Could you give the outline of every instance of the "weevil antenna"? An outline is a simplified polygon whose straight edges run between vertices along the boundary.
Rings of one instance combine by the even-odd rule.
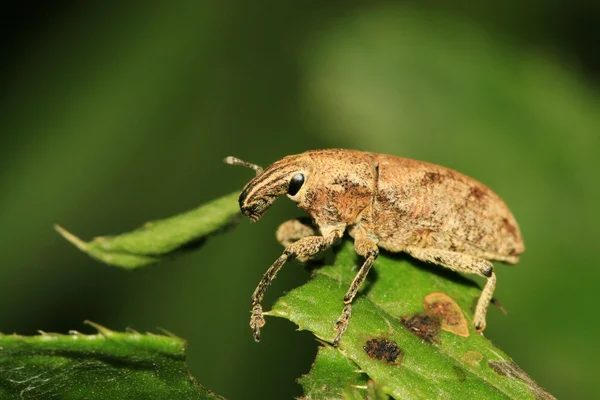
[[[248,162],[232,156],[228,156],[223,160],[226,164],[243,166],[251,168],[256,171],[257,176],[263,172],[263,168],[255,164],[253,164]]]

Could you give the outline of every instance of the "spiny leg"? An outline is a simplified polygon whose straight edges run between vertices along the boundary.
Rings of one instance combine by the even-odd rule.
[[[265,325],[262,308],[260,304],[267,288],[270,284],[286,261],[298,258],[309,258],[322,251],[328,248],[336,241],[341,238],[343,232],[335,230],[324,236],[311,236],[303,238],[286,247],[283,253],[270,267],[264,275],[254,292],[251,298],[252,304],[252,313],[250,321],[250,326],[253,330],[255,342],[260,340],[260,328]]]
[[[496,276],[493,271],[493,265],[490,261],[477,257],[461,253],[444,250],[428,248],[409,247],[404,250],[413,257],[423,261],[441,265],[452,270],[459,272],[476,274],[488,279],[484,287],[477,304],[474,315],[474,323],[475,329],[479,332],[484,331],[486,324],[486,314],[495,288],[496,280]]]
[[[337,347],[340,341],[342,336],[346,330],[351,316],[352,302],[357,293],[367,276],[369,271],[378,255],[379,251],[376,242],[370,239],[364,234],[357,234],[354,244],[356,252],[365,259],[364,263],[355,277],[350,287],[344,297],[345,306],[341,315],[333,327],[337,333],[332,344]]]

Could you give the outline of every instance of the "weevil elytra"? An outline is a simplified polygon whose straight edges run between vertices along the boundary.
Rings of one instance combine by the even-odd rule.
[[[261,304],[266,289],[286,261],[294,259],[305,260],[328,248],[342,237],[346,229],[354,241],[355,250],[364,261],[343,299],[344,305],[343,312],[334,326],[336,334],[333,342],[336,346],[347,328],[351,313],[351,303],[378,255],[380,248],[393,252],[405,252],[419,260],[440,265],[455,271],[475,274],[488,278],[474,312],[474,327],[480,332],[486,327],[485,316],[495,288],[496,280],[491,260],[514,264],[525,249],[517,222],[503,200],[483,184],[451,169],[429,163],[387,155],[342,149],[308,151],[302,154],[286,156],[265,169],[232,157],[225,158],[225,163],[252,167],[258,174],[244,188],[239,198],[240,210],[255,223],[278,197],[285,194],[310,216],[321,235],[317,235],[312,226],[299,220],[286,221],[277,231],[278,240],[287,247],[267,271],[251,297],[252,311],[250,323],[256,341],[260,340],[260,328],[265,324]]]

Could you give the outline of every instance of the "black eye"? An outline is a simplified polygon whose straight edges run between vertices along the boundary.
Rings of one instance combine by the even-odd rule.
[[[298,193],[304,182],[304,175],[300,173],[299,173],[295,175],[294,175],[291,180],[288,189],[288,194],[292,196],[293,196]]]

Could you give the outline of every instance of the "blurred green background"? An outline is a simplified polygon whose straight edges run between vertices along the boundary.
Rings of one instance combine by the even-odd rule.
[[[302,394],[294,379],[309,370],[318,342],[285,320],[269,319],[260,345],[253,342],[248,325],[249,297],[265,270],[281,251],[273,235],[278,224],[301,213],[287,200],[278,201],[259,224],[242,223],[233,233],[212,238],[201,251],[132,273],[105,266],[86,257],[52,231],[56,222],[84,238],[126,231],[152,219],[174,215],[242,187],[254,172],[220,162],[230,154],[265,166],[287,154],[328,147],[354,148],[425,160],[454,168],[487,184],[507,201],[520,223],[528,249],[517,267],[499,266],[497,296],[510,313],[506,316],[491,308],[486,335],[543,386],[560,398],[597,398],[600,323],[595,312],[600,271],[598,260],[600,113],[597,85],[600,74],[600,6],[591,2],[504,1],[494,5],[434,2],[347,1],[343,3],[310,1],[274,2],[129,2],[118,4],[12,2],[3,9],[0,115],[0,225],[2,229],[0,276],[0,331],[35,334],[37,330],[65,332],[71,329],[90,331],[81,324],[86,318],[114,329],[169,330],[189,341],[189,366],[200,383],[230,399],[289,398]],[[297,263],[286,266],[266,296],[265,306],[310,277]]]

